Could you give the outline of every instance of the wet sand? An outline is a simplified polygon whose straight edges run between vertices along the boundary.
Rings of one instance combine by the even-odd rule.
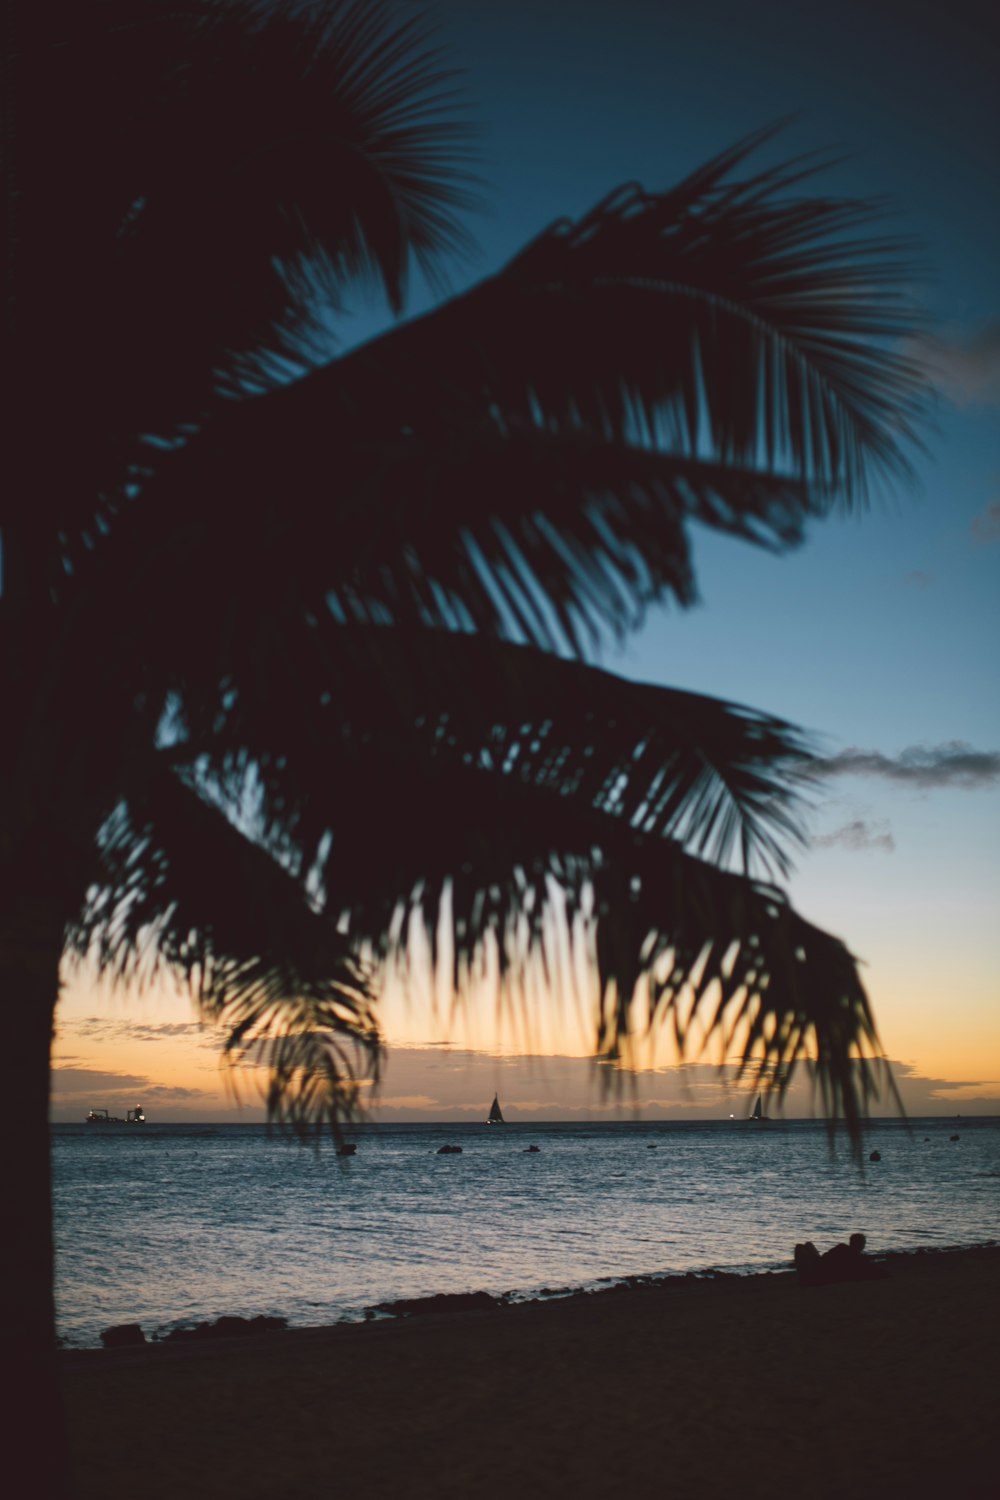
[[[469,1497],[473,1500],[539,1496],[844,1497],[994,1496],[1000,1490],[997,1397],[1000,1392],[1000,1246],[976,1250],[887,1258],[888,1280],[805,1288],[791,1275],[677,1281],[474,1312],[434,1313],[400,1320],[270,1333],[246,1339],[62,1353],[66,1400],[80,1496],[85,1500],[136,1495],[145,1500],[279,1500],[323,1496]]]

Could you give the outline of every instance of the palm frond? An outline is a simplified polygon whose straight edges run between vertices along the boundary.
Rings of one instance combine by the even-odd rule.
[[[696,1016],[727,1054],[741,1058],[738,1072],[760,1066],[780,1093],[800,1063],[813,1070],[828,1118],[844,1118],[855,1135],[871,1094],[891,1085],[883,1071],[874,1020],[854,962],[843,944],[804,921],[775,887],[721,870],[685,851],[671,838],[639,831],[607,810],[593,809],[512,776],[485,777],[471,768],[448,766],[420,776],[419,793],[368,745],[340,799],[343,810],[319,865],[317,883],[330,909],[346,914],[351,935],[386,961],[404,957],[412,922],[422,925],[435,964],[444,960],[438,941],[446,927],[454,966],[450,980],[457,994],[495,967],[501,986],[524,986],[532,963],[557,974],[566,932],[588,928],[598,1013],[597,1050],[607,1058],[625,1057],[636,1034],[669,1022],[683,1050]]]
[[[655,195],[623,188],[577,225],[557,224],[499,274],[432,314],[405,325],[289,387],[235,409],[165,466],[168,491],[185,490],[194,514],[222,490],[253,540],[314,602],[330,596],[343,617],[454,626],[579,649],[584,629],[633,627],[650,601],[672,593],[682,604],[694,597],[685,526],[692,519],[778,547],[797,541],[807,515],[864,497],[869,478],[905,471],[925,390],[918,369],[898,350],[913,320],[898,290],[904,275],[893,245],[860,233],[872,211],[864,204],[788,194],[802,175],[796,164],[731,183],[726,177],[753,142],[720,158],[673,192]],[[206,559],[215,556],[210,538],[198,530]]]
[[[801,1063],[814,1075],[829,1120],[845,1119],[855,1139],[870,1099],[893,1085],[882,1065],[874,1021],[855,964],[843,944],[801,919],[775,887],[733,875],[684,852],[673,839],[637,831],[606,811],[586,809],[514,777],[485,777],[466,768],[421,775],[419,798],[369,753],[361,758],[341,804],[355,810],[353,822],[342,816],[313,882],[327,914],[305,907],[302,886],[170,775],[144,801],[142,822],[119,808],[101,840],[102,873],[74,936],[78,952],[97,952],[104,967],[122,978],[148,978],[167,963],[191,981],[204,1014],[229,1024],[228,1052],[270,1065],[269,1111],[301,1130],[319,1117],[336,1125],[357,1107],[359,1077],[377,1068],[378,1038],[360,968],[347,947],[370,949],[384,962],[405,956],[411,920],[422,923],[436,964],[443,915],[448,919],[456,993],[494,962],[503,985],[523,984],[532,961],[557,974],[563,933],[582,922],[589,930],[598,1004],[597,1054],[612,1060],[628,1059],[636,1034],[669,1023],[682,1049],[697,1022],[738,1060],[737,1076],[757,1068],[781,1094]],[[342,937],[333,918],[347,915],[350,935]],[[375,804],[382,838],[372,830]]]
[[[129,805],[120,804],[100,831],[87,903],[67,937],[76,956],[96,959],[99,969],[119,981],[143,985],[168,968],[189,987],[203,1017],[228,1027],[227,1057],[249,1059],[270,1069],[267,1103],[270,1117],[303,1133],[311,1122],[328,1121],[334,1130],[357,1109],[359,1078],[377,1076],[381,1046],[366,973],[333,920],[311,906],[300,884],[185,782],[163,767]]]
[[[385,781],[419,799],[421,777],[468,767],[483,777],[507,777],[540,788],[585,811],[599,808],[636,831],[669,836],[721,865],[738,856],[744,868],[788,872],[790,847],[801,841],[799,797],[812,759],[806,741],[790,724],[744,707],[663,687],[625,681],[603,670],[522,647],[450,633],[374,627],[349,629],[315,620],[241,640],[246,657],[232,659],[232,686],[220,696],[213,679],[179,681],[178,712],[187,727],[177,753],[187,760],[204,754],[238,805],[246,774],[253,767],[262,826],[290,835],[306,869],[338,819],[338,798],[357,796],[352,784],[357,759],[375,756]]]
[[[503,986],[526,985],[532,964],[554,974],[569,931],[590,930],[600,1053],[621,1057],[638,1029],[669,1023],[683,1047],[695,1016],[745,1067],[760,1067],[781,1091],[799,1063],[814,1069],[827,1114],[856,1128],[871,1095],[890,1081],[880,1073],[875,1025],[854,962],[842,944],[802,920],[775,887],[716,867],[735,842],[772,853],[794,828],[794,796],[786,777],[809,766],[800,740],[786,725],[690,695],[623,682],[595,669],[473,639],[410,642],[392,632],[371,632],[354,632],[356,650],[326,682],[330,701],[311,714],[285,715],[312,696],[299,671],[273,699],[265,680],[260,701],[234,693],[222,719],[165,753],[192,762],[248,820],[330,916],[346,923],[352,942],[386,964],[406,959],[413,922],[423,927],[435,965],[446,960],[438,942],[446,930],[456,993],[494,968]]]

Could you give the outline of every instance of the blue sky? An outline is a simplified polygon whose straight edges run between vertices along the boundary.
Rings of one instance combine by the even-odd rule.
[[[819,788],[810,827],[816,842],[799,861],[791,892],[806,915],[843,937],[862,959],[888,1054],[923,1078],[951,1080],[942,1108],[967,1084],[967,1108],[1000,1110],[1000,295],[996,247],[1000,243],[998,39],[994,7],[960,0],[947,6],[850,0],[830,7],[711,0],[692,6],[600,0],[510,0],[502,6],[445,0],[431,8],[445,56],[464,70],[470,115],[482,123],[483,210],[470,219],[481,253],[455,273],[455,290],[493,270],[557,216],[578,216],[623,180],[664,188],[734,140],[780,118],[791,122],[760,154],[762,164],[804,151],[829,150],[844,158],[821,180],[825,191],[890,199],[892,232],[913,238],[924,276],[914,293],[932,328],[920,350],[941,391],[912,488],[884,492],[864,516],[838,517],[816,527],[796,554],[777,559],[715,536],[695,537],[701,605],[689,613],[657,612],[624,647],[608,646],[601,663],[630,676],[716,694],[783,715],[816,733],[828,755],[855,748],[884,756],[881,772],[831,778]],[[434,1101],[433,1068],[420,1086],[418,1034],[410,1034],[408,1055],[387,1079],[388,1096]],[[63,1050],[87,1070],[89,1054],[72,1026],[95,1010],[91,996],[74,991],[64,1009]],[[373,334],[379,321],[370,309],[345,324],[346,345]],[[928,758],[923,777],[892,771],[899,757],[922,747]],[[954,774],[956,744],[983,757],[974,776]],[[154,1053],[129,1075],[159,1088]],[[467,1077],[470,1101],[482,1091],[474,1068]],[[181,1025],[171,1000],[162,1024]],[[426,7],[403,3],[401,13],[427,13]]]

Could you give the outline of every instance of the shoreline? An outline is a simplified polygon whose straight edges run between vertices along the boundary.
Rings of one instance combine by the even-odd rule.
[[[178,1323],[166,1335],[144,1330],[144,1341],[132,1347],[149,1349],[215,1342],[214,1324],[221,1321],[232,1327],[243,1323],[244,1328],[235,1330],[234,1337],[251,1336],[253,1323],[268,1334],[292,1334],[369,1326],[374,1323],[395,1322],[432,1313],[447,1315],[486,1306],[487,1302],[498,1308],[562,1303],[636,1289],[676,1286],[697,1282],[712,1283],[796,1276],[791,1255],[786,1260],[751,1268],[710,1265],[685,1271],[667,1271],[601,1276],[582,1282],[527,1291],[515,1288],[499,1294],[482,1290],[428,1293],[365,1306],[360,1314],[338,1316],[329,1322],[312,1324],[290,1323],[277,1314],[226,1315],[192,1324]],[[865,1259],[890,1271],[920,1259],[994,1253],[1000,1258],[1000,1241],[990,1240],[965,1244],[957,1243],[880,1251],[866,1250]],[[76,1344],[61,1338],[57,1344],[60,1356],[107,1352],[102,1344]]]
[[[889,1273],[886,1280],[802,1288],[793,1272],[681,1277],[488,1307],[276,1331],[238,1339],[168,1341],[121,1349],[64,1349],[58,1354],[82,1498],[139,1488],[147,1500],[178,1494],[285,1500],[329,1490],[331,1474],[355,1496],[377,1495],[393,1484],[408,1497],[507,1496],[516,1486],[528,1495],[713,1494],[773,1495],[776,1488],[817,1496],[977,1494],[993,1460],[994,1392],[1000,1385],[1000,1245],[872,1255]]]

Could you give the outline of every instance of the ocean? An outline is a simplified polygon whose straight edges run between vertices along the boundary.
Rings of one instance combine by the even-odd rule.
[[[994,1243],[1000,1231],[1000,1118],[873,1120],[866,1128],[861,1172],[842,1138],[832,1153],[821,1121],[665,1123],[362,1126],[350,1133],[358,1152],[343,1159],[326,1140],[317,1151],[251,1125],[106,1127],[53,1125],[57,1330],[70,1347],[97,1346],[102,1328],[138,1321],[149,1338],[226,1314],[283,1316],[295,1327],[364,1318],[366,1308],[396,1299],[476,1290],[527,1297],[593,1287],[630,1277],[713,1271],[745,1273],[788,1268],[795,1242],[811,1238],[821,1250],[860,1229],[872,1252]],[[461,1145],[461,1154],[438,1155],[441,1144]]]

